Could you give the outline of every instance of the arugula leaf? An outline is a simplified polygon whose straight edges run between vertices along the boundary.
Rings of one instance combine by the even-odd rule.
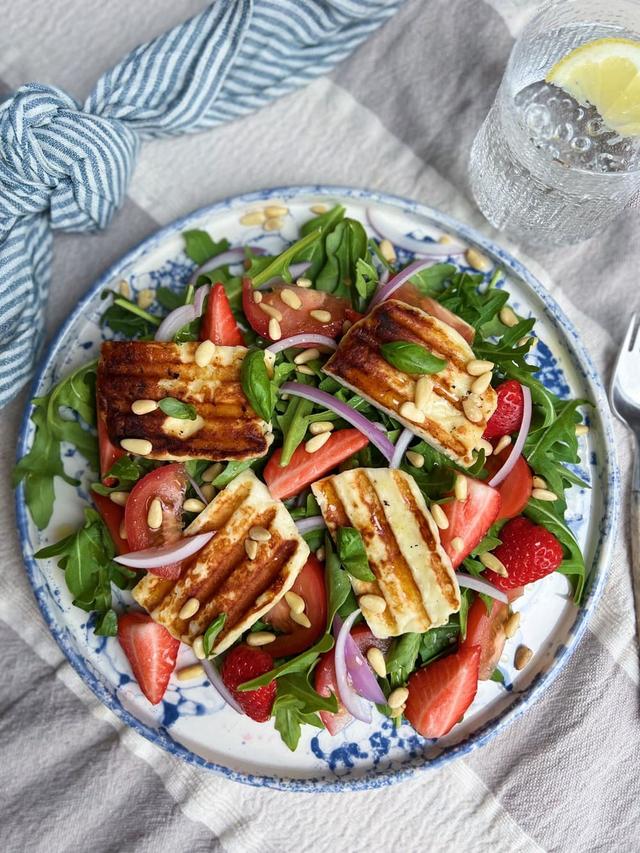
[[[198,341],[200,335],[201,317],[197,317],[188,323],[177,331],[173,338],[174,343],[182,343]]]
[[[375,576],[370,567],[362,537],[359,531],[352,527],[339,527],[337,533],[337,547],[339,559],[347,572],[358,579],[364,581],[375,581]]]
[[[379,279],[377,270],[374,265],[361,257],[356,261],[356,275],[354,284],[356,292],[359,298],[355,306],[357,310],[364,312],[377,288]]]
[[[291,245],[264,267],[256,275],[250,274],[249,276],[252,280],[253,287],[256,288],[270,280],[272,278],[278,276],[282,277],[284,273],[288,272],[289,265],[317,242],[320,238],[321,232],[315,230],[308,233],[296,242]]]
[[[423,665],[428,663],[436,659],[451,648],[455,644],[460,632],[459,624],[452,622],[452,623],[439,627],[432,628],[421,635],[421,639],[419,651],[420,658]]]
[[[113,609],[109,609],[101,614],[96,620],[94,628],[94,633],[99,636],[117,636],[117,615]]]
[[[236,688],[240,691],[252,690],[270,683],[273,680],[289,674],[308,671],[316,661],[320,654],[330,650],[334,645],[333,637],[327,632],[312,647],[268,672],[247,682],[241,684]]]
[[[277,397],[276,390],[269,376],[265,362],[263,350],[256,349],[247,353],[243,360],[240,377],[243,392],[254,410],[264,421],[271,422]]]
[[[98,449],[95,434],[84,428],[78,420],[65,417],[60,411],[61,407],[68,409],[89,426],[95,425],[95,396],[96,360],[80,368],[64,379],[45,396],[33,399],[34,409],[30,417],[36,428],[31,449],[22,457],[14,468],[12,479],[14,487],[24,480],[25,500],[32,518],[38,529],[45,529],[51,517],[55,497],[53,479],[58,476],[71,485],[78,485],[78,481],[65,473],[61,457],[61,442],[73,444],[86,459],[94,470],[98,471]]]
[[[381,354],[386,361],[397,369],[408,374],[432,374],[443,370],[447,364],[446,360],[439,358],[420,345],[401,340],[384,343],[380,346]]]
[[[194,406],[172,397],[166,397],[158,401],[158,408],[165,414],[175,418],[193,420],[197,419],[197,412]]]
[[[318,716],[316,711],[323,710],[335,713],[339,707],[335,696],[321,697],[309,684],[307,674],[300,673],[281,677],[278,682],[276,699],[273,706],[272,713],[275,727],[284,742],[293,752],[296,748],[301,734],[301,726],[307,724],[320,728],[324,727]]]
[[[223,628],[226,621],[227,615],[226,613],[221,613],[211,623],[204,633],[203,638],[203,644],[205,656],[209,656],[216,638]]]
[[[415,285],[420,293],[426,296],[437,297],[442,290],[444,284],[452,278],[457,271],[456,265],[445,263],[438,263],[417,273],[410,279],[411,283]]]
[[[167,287],[161,286],[156,289],[156,301],[169,312],[174,310],[183,304],[183,300],[180,295]]]
[[[340,297],[351,298],[351,287],[357,277],[357,263],[359,259],[368,259],[368,240],[364,228],[358,221],[351,219],[344,219],[336,224],[324,237],[324,250],[325,256],[324,263],[315,276],[315,285],[318,290],[331,293]]]
[[[254,465],[255,460],[247,460],[237,461],[233,460],[228,462],[224,469],[213,481],[214,488],[222,489],[232,481],[236,476]]]
[[[113,302],[102,315],[100,322],[102,326],[108,326],[115,332],[123,334],[128,338],[146,338],[152,336],[155,329],[161,324],[161,319],[138,306],[135,302],[113,291],[105,290],[101,295],[101,299],[106,299],[109,295],[113,295]]]
[[[308,416],[313,408],[313,403],[303,398],[295,398],[290,401],[285,413],[278,418],[279,426],[283,434],[283,442],[280,463],[281,468],[288,465],[295,451],[305,437],[309,421]]]
[[[386,661],[387,675],[392,689],[403,685],[410,674],[415,668],[422,641],[422,633],[409,632],[402,635],[396,639]]]
[[[105,476],[104,480],[110,480],[112,479],[116,481],[113,486],[107,486],[101,481],[92,483],[91,489],[97,493],[103,495],[108,495],[115,491],[129,491],[138,480],[155,467],[155,463],[151,460],[147,460],[141,457],[131,457],[126,455],[117,459]]]
[[[206,231],[194,229],[183,232],[183,236],[185,241],[185,252],[190,259],[196,264],[200,266],[228,249],[230,245],[228,240],[225,239],[215,242]]]
[[[499,668],[496,668],[491,675],[489,680],[500,684],[504,686],[505,682],[505,679],[503,674]]]
[[[338,557],[333,549],[330,537],[326,534],[325,539],[325,576],[327,588],[328,613],[327,626],[327,632],[330,632],[335,615],[345,603],[352,591],[350,582],[347,574],[342,568]]]
[[[311,233],[321,230],[333,228],[337,223],[343,219],[346,211],[344,207],[338,204],[323,213],[316,216],[305,223],[301,226],[300,231],[301,236],[306,236]]]

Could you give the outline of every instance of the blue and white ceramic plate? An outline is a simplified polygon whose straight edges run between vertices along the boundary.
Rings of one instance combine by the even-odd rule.
[[[102,291],[126,280],[134,292],[163,285],[182,289],[194,268],[184,253],[181,232],[193,228],[205,229],[215,238],[227,237],[232,245],[257,244],[274,251],[297,236],[299,225],[311,217],[311,206],[339,202],[366,225],[368,207],[382,208],[398,230],[419,238],[436,238],[447,233],[482,252],[505,271],[507,285],[519,314],[536,316],[539,343],[535,350],[543,381],[556,392],[593,400],[589,435],[580,439],[582,461],[578,474],[593,487],[589,490],[574,488],[569,497],[569,521],[590,566],[589,588],[581,609],[574,606],[566,578],[557,573],[534,585],[517,604],[522,617],[518,635],[508,644],[500,664],[507,687],[485,681],[465,718],[448,736],[436,743],[420,738],[407,723],[395,729],[386,718],[376,715],[371,727],[355,721],[334,738],[310,728],[294,754],[283,745],[271,722],[258,725],[227,708],[207,682],[171,683],[164,701],[155,708],[141,695],[116,639],[95,637],[84,613],[72,606],[62,575],[54,560],[34,561],[33,553],[78,526],[93,476],[83,459],[69,446],[64,461],[67,472],[82,483],[76,489],[56,480],[56,506],[49,528],[40,532],[34,527],[18,492],[17,511],[27,570],[49,629],[79,674],[104,704],[145,737],[184,760],[245,783],[291,790],[350,790],[386,785],[438,766],[483,745],[541,695],[565,663],[581,637],[587,615],[603,589],[618,505],[615,453],[605,396],[596,372],[571,323],[539,283],[514,258],[472,230],[423,205],[400,198],[358,190],[316,186],[268,190],[230,199],[196,212],[156,233],[111,268],[81,301],[60,332],[43,363],[33,389],[33,396],[45,394],[51,385],[83,363],[96,357],[106,332],[99,324],[106,303],[99,298]],[[243,214],[271,203],[288,208],[279,232],[240,224]],[[513,664],[514,649],[522,642],[534,650],[534,658],[524,671],[516,673]],[[20,442],[20,456],[29,449],[33,435],[27,407]],[[193,661],[191,650],[183,645],[178,666]]]

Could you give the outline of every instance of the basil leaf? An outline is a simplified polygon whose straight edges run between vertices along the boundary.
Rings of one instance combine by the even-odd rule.
[[[325,538],[325,571],[327,590],[328,611],[327,632],[331,631],[334,617],[336,613],[345,602],[351,590],[351,585],[347,573],[342,569],[339,558],[333,550],[328,534]]]
[[[415,668],[422,640],[422,634],[410,632],[400,636],[395,642],[387,658],[386,664],[387,668],[387,675],[392,689],[403,685]]]
[[[228,249],[230,245],[228,240],[224,239],[217,242],[213,240],[207,232],[202,230],[193,229],[183,232],[183,236],[185,241],[185,252],[190,259],[199,266],[220,254]]]
[[[419,650],[420,659],[423,665],[428,663],[438,658],[445,652],[450,650],[455,644],[460,632],[459,624],[454,623],[439,627],[433,628],[422,634]]]
[[[165,414],[175,418],[193,420],[197,419],[197,412],[194,406],[179,400],[172,397],[167,397],[158,401],[158,408]]]
[[[418,374],[432,374],[443,370],[447,364],[446,360],[439,358],[420,345],[405,341],[395,341],[382,344],[380,350],[384,359],[395,368],[405,373],[413,375]]]
[[[241,381],[242,389],[250,404],[258,416],[267,422],[271,421],[276,401],[276,390],[269,376],[264,359],[264,352],[260,350],[252,350],[245,355],[241,369]]]
[[[375,581],[375,576],[370,567],[365,548],[361,535],[357,529],[350,527],[340,527],[337,532],[337,550],[340,561],[348,573],[362,581]]]
[[[226,613],[220,613],[213,621],[205,631],[203,637],[204,654],[208,657],[211,651],[216,638],[224,626],[227,615]]]
[[[438,263],[415,274],[409,281],[416,286],[420,293],[426,296],[436,297],[441,292],[443,285],[457,273],[457,269],[454,264],[442,263]]]

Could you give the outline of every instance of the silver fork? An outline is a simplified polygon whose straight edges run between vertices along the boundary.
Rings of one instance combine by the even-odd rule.
[[[637,633],[640,638],[640,314],[634,313],[630,321],[623,344],[620,350],[614,371],[610,392],[610,401],[613,412],[632,432],[635,440],[631,489],[630,517],[632,554],[632,582],[634,591]]]

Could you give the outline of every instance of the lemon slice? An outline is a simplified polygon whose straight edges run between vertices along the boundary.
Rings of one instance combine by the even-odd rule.
[[[572,51],[554,65],[545,80],[561,88],[581,104],[589,104],[595,107],[606,125],[624,137],[640,136],[640,41],[623,38],[602,38],[582,45]]]

